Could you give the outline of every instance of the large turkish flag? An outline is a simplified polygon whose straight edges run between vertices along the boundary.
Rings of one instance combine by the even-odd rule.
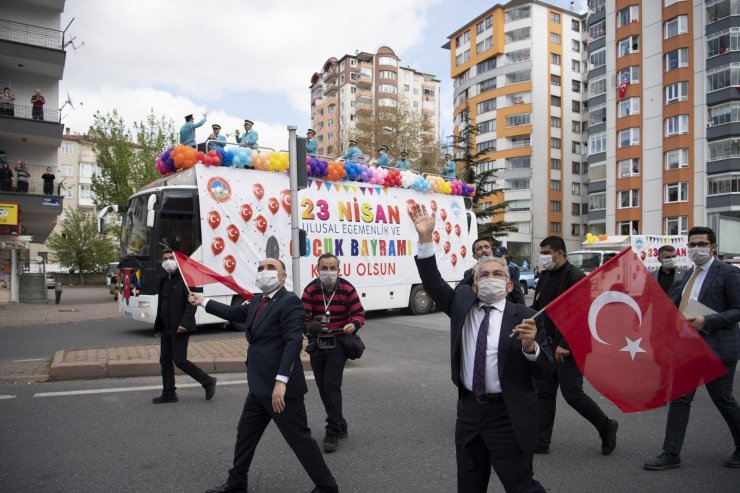
[[[246,300],[251,300],[254,295],[250,292],[237,284],[233,277],[219,274],[194,260],[181,252],[175,251],[174,253],[181,274],[187,287],[197,287],[209,284],[220,283],[224,285]]]
[[[726,373],[725,367],[695,329],[681,314],[635,254],[628,247],[549,304],[545,310],[568,342],[572,355],[583,374],[596,389],[625,412],[637,412],[659,407]]]

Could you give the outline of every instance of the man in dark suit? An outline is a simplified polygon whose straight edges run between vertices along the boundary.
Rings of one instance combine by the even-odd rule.
[[[696,267],[685,274],[682,280],[672,289],[673,299],[683,313],[689,300],[693,299],[717,312],[703,317],[687,314],[687,318],[728,369],[728,373],[705,385],[712,400],[729,427],[735,446],[735,452],[724,464],[730,468],[740,468],[740,407],[733,396],[733,384],[737,362],[740,356],[740,268],[723,263],[715,257],[717,249],[716,236],[711,228],[694,226],[688,233],[688,254]],[[643,467],[651,471],[679,467],[681,462],[680,455],[689,419],[691,403],[695,395],[693,391],[670,403],[662,454],[646,462]]]
[[[519,273],[518,268],[514,269],[508,263],[507,265],[512,283],[512,289],[507,296],[508,300],[514,303],[524,305],[526,304],[519,282]],[[472,251],[472,255],[474,259],[479,261],[484,258],[488,258],[493,256],[493,241],[489,238],[478,238],[473,242]],[[472,285],[474,281],[473,276],[473,269],[471,268],[464,272],[462,283]]]
[[[197,381],[204,387],[206,400],[211,400],[215,393],[216,379],[208,376],[205,372],[187,359],[187,353],[189,338],[189,333],[196,330],[195,316],[196,308],[188,303],[188,290],[178,270],[178,266],[173,252],[169,249],[164,249],[162,256],[162,266],[166,273],[160,280],[158,305],[154,328],[155,336],[160,338],[160,361],[163,384],[163,391],[161,395],[152,399],[154,404],[178,402],[175,384],[174,365]]]
[[[657,280],[663,291],[670,296],[671,287],[682,279],[687,269],[683,267],[675,267],[675,260],[677,255],[676,248],[671,245],[663,245],[658,250],[658,260],[661,266],[650,274]]]
[[[258,441],[272,419],[316,486],[313,493],[338,492],[337,484],[326,464],[322,454],[308,427],[304,399],[307,388],[300,357],[303,341],[302,331],[304,318],[303,305],[298,297],[284,288],[286,273],[284,264],[279,259],[267,258],[259,263],[256,284],[262,293],[255,296],[250,304],[230,307],[194,293],[190,295],[190,303],[204,306],[207,312],[229,321],[246,324],[246,337],[249,344],[246,363],[249,389],[238,426],[233,465],[229,472],[228,480],[220,486],[210,489],[206,493],[234,493],[247,491],[249,470]]]
[[[422,205],[413,206],[412,216],[419,238],[416,262],[423,285],[440,310],[450,316],[452,381],[458,388],[457,418],[455,436],[457,463],[457,483],[459,493],[483,493],[487,491],[492,466],[507,492],[544,492],[542,485],[533,478],[532,453],[537,443],[536,394],[532,378],[546,377],[553,369],[553,361],[542,334],[530,318],[535,312],[524,306],[509,302],[505,298],[512,288],[506,263],[500,259],[486,257],[474,267],[474,285],[460,283],[454,291],[442,278],[437,267],[432,238],[435,222]]]

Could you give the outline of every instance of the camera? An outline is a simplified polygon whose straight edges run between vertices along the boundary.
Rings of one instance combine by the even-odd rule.
[[[314,354],[323,349],[331,349],[336,347],[336,338],[331,335],[331,331],[326,327],[329,320],[327,316],[321,315],[313,318],[312,321],[307,324],[307,332],[311,341],[307,346],[305,351],[309,354]]]

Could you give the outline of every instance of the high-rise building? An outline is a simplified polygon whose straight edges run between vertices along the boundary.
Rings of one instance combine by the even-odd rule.
[[[595,234],[685,234],[692,225],[710,225],[719,233],[721,252],[740,254],[740,241],[732,239],[740,229],[740,198],[736,195],[740,190],[740,93],[740,0],[709,0],[702,2],[683,0],[589,0],[587,20],[588,46],[588,106],[589,112],[588,231]]]
[[[375,54],[363,52],[345,55],[340,58],[331,57],[324,64],[320,72],[314,73],[311,79],[311,126],[315,129],[319,155],[333,157],[341,155],[346,148],[349,139],[357,137],[359,120],[371,118],[385,109],[403,109],[415,120],[423,123],[424,133],[435,142],[439,131],[439,80],[433,75],[421,72],[409,67],[402,67],[400,59],[391,48],[382,45]],[[391,125],[380,128],[387,133],[389,141],[398,141],[394,136],[400,130]],[[400,141],[397,147],[414,147],[413,143]],[[361,149],[367,154],[374,155],[376,149]],[[397,155],[401,149],[390,149],[391,154]]]
[[[31,301],[42,301],[46,299],[43,271],[44,255],[37,256],[32,245],[44,243],[56,224],[57,216],[62,212],[63,198],[55,185],[51,190],[45,190],[42,178],[48,167],[53,173],[57,167],[57,151],[62,141],[62,125],[59,104],[59,83],[63,76],[66,56],[65,34],[61,29],[61,16],[65,4],[64,0],[29,1],[4,0],[0,18],[0,90],[7,88],[16,99],[0,99],[0,159],[9,161],[14,175],[10,189],[0,190],[0,213],[7,220],[0,223],[0,302]],[[16,164],[21,161],[25,162],[26,170],[30,176],[26,183],[22,179],[19,186]],[[43,107],[35,106],[31,99],[38,88],[45,100]]]
[[[510,206],[501,219],[513,225],[514,231],[499,239],[514,256],[531,260],[541,240],[550,235],[562,236],[570,250],[579,246],[585,231],[586,192],[585,187],[586,169],[585,50],[584,16],[540,1],[513,0],[503,5],[498,3],[455,31],[443,47],[450,50],[451,74],[454,81],[454,134],[460,133],[466,114],[478,130],[476,150],[485,153],[488,159],[481,168],[498,170],[495,187],[506,191],[492,200],[507,200]]]

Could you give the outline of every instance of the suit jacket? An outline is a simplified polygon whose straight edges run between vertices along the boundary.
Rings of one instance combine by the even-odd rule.
[[[302,302],[294,293],[288,291],[283,287],[276,291],[262,311],[258,320],[253,320],[264,295],[258,293],[248,305],[229,306],[209,299],[206,305],[206,311],[228,321],[246,324],[245,334],[249,344],[246,363],[249,391],[258,398],[271,398],[277,374],[289,377],[285,397],[289,398],[305,394],[307,390],[300,354],[303,343],[302,331],[304,314]]]
[[[740,359],[740,328],[737,324],[740,320],[740,269],[734,266],[722,262],[715,257],[707,273],[699,293],[698,301],[718,313],[705,316],[705,332],[699,333],[723,362],[733,362]],[[693,272],[691,268],[671,290],[675,304],[679,306],[682,296],[682,292]]]
[[[670,297],[672,297],[674,289],[681,281],[684,277],[686,272],[690,270],[684,267],[676,267],[675,270],[674,280],[672,286],[666,294]],[[658,281],[658,277],[660,269],[660,266],[659,268],[649,273],[656,281]]]
[[[515,272],[509,265],[510,280],[511,279],[513,285],[513,289],[507,296],[507,300],[513,303],[523,305],[527,305],[519,281],[519,276],[518,267]],[[473,268],[466,270],[463,276],[463,280],[461,282],[471,286],[474,282],[473,275]],[[516,279],[513,277],[516,276]]]
[[[154,326],[154,332],[175,332],[180,325],[185,328],[190,332],[195,331],[197,327],[195,319],[196,307],[191,305],[188,301],[188,296],[189,292],[179,272],[174,272],[170,278],[166,274],[159,279],[159,291],[157,313]],[[164,285],[169,282],[173,283],[169,299],[165,299],[162,295],[164,290],[169,288]]]
[[[519,446],[524,452],[530,452],[535,449],[537,442],[537,397],[532,378],[547,378],[555,368],[551,351],[545,340],[544,331],[539,327],[537,339],[541,352],[535,361],[529,361],[522,352],[521,342],[509,336],[515,326],[524,319],[532,316],[535,312],[530,308],[507,301],[502,320],[498,349],[498,372],[501,385],[503,399]],[[437,268],[436,257],[415,260],[424,288],[440,309],[450,316],[451,354],[451,379],[462,394],[463,386],[460,376],[462,361],[462,336],[465,320],[473,306],[479,300],[469,284],[460,283],[454,291],[442,278]]]

